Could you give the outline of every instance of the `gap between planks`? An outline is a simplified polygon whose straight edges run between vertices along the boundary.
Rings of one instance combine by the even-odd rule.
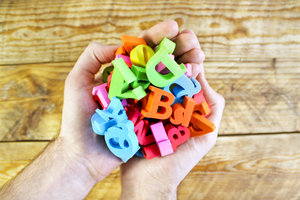
[[[288,60],[299,60],[299,57],[292,56],[288,57],[281,58],[281,57],[278,58],[266,56],[264,57],[255,57],[249,56],[251,57],[239,56],[241,57],[229,58],[229,60],[233,60],[238,59],[235,61],[240,61],[240,62],[244,61],[248,61],[249,62],[251,60],[255,62],[258,61],[269,61],[276,62],[272,65],[276,64],[277,59],[283,60],[281,59]],[[76,59],[77,60],[72,60],[54,61],[36,62],[32,62],[14,63],[10,63],[4,64],[6,63],[0,63],[0,67],[14,66],[23,65],[27,65],[46,64],[55,64],[59,63],[63,64],[68,63],[74,63],[78,60]],[[225,56],[221,57],[223,56],[214,57],[216,56],[214,56],[206,57],[204,63],[217,60],[226,59],[228,60],[228,57]],[[82,50],[83,53],[84,49],[84,47]]]
[[[234,134],[218,135],[218,137],[237,137],[256,136],[273,135],[290,135],[294,134],[295,135],[300,134],[300,132],[268,132],[270,133],[266,132],[268,133],[254,133],[238,134]],[[0,139],[0,144],[3,143],[11,143],[34,142],[52,142],[54,139],[50,140],[24,140],[8,141],[1,141]]]

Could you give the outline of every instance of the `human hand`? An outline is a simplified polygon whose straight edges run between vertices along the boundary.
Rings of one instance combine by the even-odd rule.
[[[101,180],[122,163],[120,159],[114,156],[109,150],[105,144],[104,138],[93,133],[90,120],[97,107],[97,105],[93,98],[91,93],[94,86],[98,85],[99,83],[95,76],[102,64],[111,62],[114,58],[114,53],[119,46],[107,46],[92,42],[85,50],[79,58],[74,67],[69,74],[65,82],[64,100],[61,132],[57,140],[61,142],[66,150],[70,157],[75,157],[79,164],[88,170],[90,174],[94,179],[95,183]]]
[[[146,40],[147,44],[154,46],[158,44],[165,36],[176,43],[176,47],[174,54],[178,63],[191,63],[193,67],[193,76],[197,78],[201,85],[207,102],[212,106],[210,116],[207,118],[217,126],[214,132],[201,136],[191,138],[188,141],[177,148],[176,152],[165,157],[159,157],[149,160],[143,158],[135,157],[131,159],[125,164],[121,165],[122,194],[121,199],[176,199],[176,190],[178,185],[191,170],[210,150],[215,144],[217,139],[218,131],[225,103],[224,98],[210,87],[205,78],[203,64],[204,56],[196,36],[191,30],[185,30],[179,33],[177,22],[171,21],[165,21],[155,26],[148,30],[141,33],[141,36]]]

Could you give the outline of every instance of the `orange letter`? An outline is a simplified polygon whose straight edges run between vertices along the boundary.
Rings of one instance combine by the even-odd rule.
[[[126,35],[122,35],[121,38],[121,39],[123,43],[123,45],[127,53],[130,54],[130,51],[137,46],[141,44],[147,45],[144,39],[142,38],[131,36]]]
[[[210,121],[204,117],[197,113],[193,113],[192,117],[190,123],[191,121],[191,126],[189,128],[191,137],[195,137],[197,136],[204,135],[213,131],[214,131],[215,127],[215,125]]]
[[[197,104],[194,108],[194,112],[196,112],[205,117],[209,115],[211,111],[211,110],[208,105],[206,101],[204,102],[203,102],[199,104]]]
[[[170,93],[158,88],[153,86],[148,86],[151,91],[149,95],[147,103],[142,110],[141,113],[144,117],[151,118],[162,119],[166,119],[170,117],[172,113],[172,108],[171,106],[175,99],[175,97]],[[164,98],[161,100],[162,96]]]
[[[182,124],[182,126],[187,127],[188,127],[193,113],[194,107],[196,103],[193,98],[186,96],[185,97],[182,105],[178,103],[177,103],[172,106],[173,110],[173,114],[170,118],[170,122],[173,124],[177,125]]]

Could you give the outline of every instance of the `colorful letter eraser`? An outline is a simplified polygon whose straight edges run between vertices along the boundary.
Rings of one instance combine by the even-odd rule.
[[[184,116],[184,112],[185,110],[183,106],[180,103],[176,103],[172,105],[172,112],[173,110],[171,117],[170,115],[170,119],[169,119],[172,124],[177,125],[181,124],[183,120]]]
[[[105,68],[102,73],[102,80],[106,83],[108,83],[108,77],[111,73],[113,70],[113,66],[109,66]]]
[[[96,111],[91,118],[91,122],[93,131],[97,134],[100,135],[104,135],[105,131],[109,128],[116,125],[117,124],[117,120],[115,119],[108,120],[99,115]]]
[[[154,142],[155,142],[154,138],[152,133],[148,134],[149,130],[149,121],[145,120],[139,120],[136,124],[134,128],[134,132],[135,132],[138,139],[140,145],[144,145],[142,146],[148,145]]]
[[[120,123],[123,121],[128,119],[125,111],[120,100],[115,97],[113,97],[108,107],[107,106],[107,110],[101,110],[97,109],[96,112],[97,113],[105,120],[108,121],[114,119],[119,123]]]
[[[138,144],[138,141],[136,136],[134,132],[133,131],[134,126],[130,120],[127,120],[124,122],[116,125],[108,129],[104,136],[106,144],[112,153],[118,157],[125,163],[132,157],[133,157],[140,148]]]
[[[94,95],[98,96],[99,102],[104,109],[105,110],[106,110],[110,102],[110,99],[108,98],[108,94],[106,89],[107,85],[107,83],[104,83],[100,85],[93,88],[92,93]]]
[[[170,44],[174,43],[166,38],[165,37],[156,50],[155,54],[150,58],[146,65],[146,73],[149,80],[154,86],[160,87],[164,87],[170,84],[185,73],[186,69],[184,65],[182,64],[178,65],[175,60],[172,59],[168,54],[172,53],[173,52],[175,47],[173,49]],[[156,71],[156,67],[161,61],[165,66],[170,72],[170,73],[163,75]],[[164,42],[163,44],[163,41],[170,41],[168,42]]]
[[[183,75],[167,86],[163,88],[166,91],[171,93],[175,96],[175,100],[174,103],[182,103],[184,99],[184,95],[185,96],[193,97],[193,95],[201,91],[201,86],[199,82],[195,79],[193,78],[189,79],[186,75]]]
[[[121,39],[123,43],[123,45],[127,53],[130,54],[131,50],[135,48],[137,46],[141,44],[147,45],[144,39],[142,38],[131,36],[126,35],[122,35],[121,38]]]
[[[144,157],[143,152],[142,154],[142,149],[140,148],[135,155],[139,157]]]
[[[109,74],[107,78],[108,88],[110,88],[111,81],[113,73],[113,71],[110,73],[110,76]]]
[[[163,38],[161,42],[159,44],[155,50],[155,52],[161,51],[160,50],[161,48],[165,48],[166,49],[168,54],[172,54],[174,52],[176,45],[176,44],[167,38],[165,38],[167,37]]]
[[[177,147],[178,146],[182,144],[187,141],[190,137],[190,132],[188,128],[187,127],[179,126],[177,128],[174,126],[170,124],[167,124],[165,127],[168,137],[172,145],[173,150],[175,151]]]
[[[151,118],[162,119],[166,119],[170,117],[172,113],[172,111],[171,104],[174,102],[175,98],[172,94],[161,89],[157,88],[153,86],[149,86],[149,90],[151,90],[146,106],[142,109],[141,113],[144,117]]]
[[[192,76],[192,65],[188,63],[189,64],[184,64],[187,70],[188,71],[184,74],[189,78]]]
[[[115,96],[116,97],[123,99],[124,98],[129,98],[140,99],[147,95],[146,94],[143,88],[140,86],[131,90],[129,88],[129,84],[135,81],[136,79],[135,75],[133,73],[126,64],[122,58],[118,58],[118,59],[112,61],[112,62],[114,66],[114,70],[111,81],[108,96],[110,99]]]
[[[132,71],[135,75],[137,79],[133,82],[132,81],[131,86],[134,88],[138,88],[136,87],[141,86],[144,88],[142,89],[147,89],[149,87],[150,83],[147,77],[145,68],[143,67],[139,67],[134,65],[133,64],[131,69]]]
[[[103,135],[104,135],[107,129],[116,125],[117,124],[127,120],[127,116],[125,111],[119,99],[113,97],[110,103],[107,108],[107,110],[104,110],[96,109],[96,111],[92,117],[91,120],[93,130],[96,134]]]
[[[196,102],[198,104],[205,102],[206,100],[203,93],[203,90],[200,90],[200,92],[196,94],[194,94],[193,98]]]
[[[126,53],[124,46],[120,46],[117,50],[116,49],[115,56],[118,54],[120,54],[125,55]]]
[[[165,156],[170,154],[173,153],[173,149],[171,144],[167,135],[164,127],[162,122],[160,122],[150,125],[150,128],[153,134],[155,140],[157,144],[161,154],[161,156]]]
[[[189,137],[193,137],[209,133],[215,129],[215,125],[206,118],[211,111],[210,106],[205,99],[200,84],[196,79],[192,78],[192,64],[177,64],[172,53],[174,52],[176,44],[165,37],[154,50],[147,45],[144,39],[131,36],[121,36],[123,46],[119,47],[115,53],[115,60],[112,61],[113,66],[105,68],[102,73],[102,78],[108,84],[103,84],[94,88],[93,91],[94,99],[100,103],[102,110],[97,109],[95,113],[91,118],[92,127],[95,133],[100,135],[104,135],[106,143],[110,151],[125,162],[135,155],[142,156],[142,153],[147,160],[158,156],[165,156],[172,153],[181,144],[187,141]]]
[[[206,117],[210,114],[211,110],[208,105],[206,101],[204,102],[203,102],[199,104],[195,105],[194,110],[194,112],[199,112],[200,114],[201,115],[205,117]]]
[[[189,129],[191,137],[195,137],[197,136],[204,135],[213,131],[214,131],[215,127],[215,125],[210,121],[204,117],[199,114],[194,112],[193,114],[190,122],[191,124],[189,127]]]
[[[127,106],[128,104],[126,99],[122,99],[121,103],[123,107]]]
[[[128,120],[132,121],[135,126],[137,122],[141,115],[141,114],[137,108],[133,107],[134,108],[129,108],[126,113],[128,118]]]
[[[132,63],[129,56],[124,55],[120,54],[117,54],[115,58],[115,59],[122,58],[129,68],[131,68]]]
[[[156,143],[155,143],[145,146],[142,147],[142,152],[145,158],[149,160],[150,159],[160,156],[160,152]]]
[[[161,72],[166,68],[164,64],[161,62],[156,66],[156,71]],[[174,61],[175,57],[173,54],[169,54],[169,55]]]
[[[132,64],[137,65],[135,66],[140,66],[145,67],[148,61],[154,54],[154,52],[152,48],[146,45],[137,45],[130,53],[130,57]]]
[[[183,125],[181,126],[188,127],[194,110],[194,108],[196,104],[196,103],[193,99],[193,98],[186,96],[185,95],[183,103],[184,111],[183,119],[181,124]]]
[[[188,127],[193,113],[194,112],[194,108],[196,104],[196,103],[193,98],[186,96],[184,98],[183,105],[177,103],[172,105],[173,111],[173,113],[170,118],[170,122],[173,124],[177,125],[181,124],[183,126]]]

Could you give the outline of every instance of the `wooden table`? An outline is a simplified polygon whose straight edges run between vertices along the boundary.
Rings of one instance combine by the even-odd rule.
[[[176,19],[181,29],[187,28],[195,30],[206,56],[205,67],[208,80],[214,89],[224,95],[227,103],[216,147],[197,165],[181,184],[178,190],[178,199],[239,199],[296,199],[300,200],[300,0],[263,0],[247,1],[227,0],[189,1],[181,0],[153,2],[149,0],[133,1],[108,0],[104,1],[95,0],[83,1],[78,0],[64,1],[14,1],[1,0],[0,5],[0,138],[0,185],[2,185],[24,168],[59,132],[62,106],[64,81],[77,58],[90,41],[94,40],[107,44],[119,44],[121,34],[137,35],[140,31],[166,19]],[[120,195],[119,170],[116,170],[102,182],[96,185],[86,199],[117,199]]]

